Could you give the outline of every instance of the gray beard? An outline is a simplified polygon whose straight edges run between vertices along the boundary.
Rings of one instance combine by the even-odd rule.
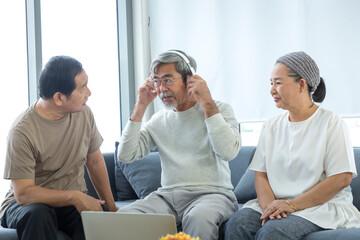
[[[178,104],[176,101],[175,103],[170,105],[171,104],[165,104],[167,103],[163,102],[164,108],[167,110],[171,110],[175,109],[178,105]]]
[[[178,104],[175,98],[174,94],[166,92],[164,93],[160,93],[159,97],[162,102],[164,105],[165,109],[170,110],[171,110],[175,109],[178,105]],[[162,101],[163,96],[164,97],[168,97],[171,96],[175,99],[175,103],[173,104],[171,104],[167,102]]]

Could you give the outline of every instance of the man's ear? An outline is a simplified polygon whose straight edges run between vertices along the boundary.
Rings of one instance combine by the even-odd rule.
[[[62,106],[64,98],[66,97],[65,95],[59,92],[56,92],[53,96],[54,103],[58,106]]]

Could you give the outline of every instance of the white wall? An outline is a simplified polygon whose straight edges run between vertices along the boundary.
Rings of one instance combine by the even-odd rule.
[[[252,121],[263,120],[282,111],[275,107],[274,103],[269,93],[270,81],[270,74],[276,59],[288,52],[303,50],[313,57],[318,64],[328,90],[323,106],[344,116],[360,116],[360,101],[358,92],[360,88],[360,80],[356,70],[360,63],[359,59],[360,51],[360,1],[353,0],[227,0],[149,0],[151,57],[170,49],[182,49],[197,60],[198,66],[198,74],[206,79],[214,98],[232,104],[238,121]],[[162,107],[158,101],[155,108]]]

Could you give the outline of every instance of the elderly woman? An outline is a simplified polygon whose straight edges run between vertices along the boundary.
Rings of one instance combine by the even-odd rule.
[[[352,147],[347,127],[339,116],[313,103],[324,101],[326,91],[324,81],[320,78],[318,66],[310,56],[303,52],[295,52],[282,56],[277,60],[271,75],[271,94],[277,107],[288,111],[281,115],[270,119],[264,123],[258,146],[249,168],[255,172],[255,186],[258,198],[248,202],[236,213],[231,217],[226,226],[225,239],[231,240],[240,239],[300,239],[312,232],[330,229],[360,227],[360,213],[352,203],[352,194],[349,186],[353,177],[357,176]]]

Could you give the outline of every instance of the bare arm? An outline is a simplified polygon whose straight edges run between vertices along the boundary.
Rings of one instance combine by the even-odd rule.
[[[299,210],[304,209],[323,204],[331,199],[344,188],[350,185],[352,178],[352,173],[347,172],[343,173],[337,174],[327,178],[323,181],[319,183],[309,190],[308,191],[292,200],[292,202]]]
[[[40,203],[48,205],[53,207],[74,206],[80,212],[86,210],[98,211],[102,211],[101,204],[105,203],[104,202],[91,197],[79,191],[73,190],[54,190],[41,187],[35,185],[34,180],[30,179],[13,179],[12,182],[14,190],[16,200],[19,205],[27,205],[35,203]]]
[[[260,205],[263,210],[273,201],[275,200],[275,197],[271,188],[268,181],[267,174],[266,172],[255,172],[255,187],[257,195],[258,201]]]
[[[275,213],[271,218],[270,215],[274,213],[276,210],[276,208],[269,205],[273,204],[272,203],[276,202],[276,199],[268,180],[267,173],[265,172],[255,172],[255,185],[258,201],[263,211],[263,213],[261,217],[262,221],[262,225],[264,225],[269,219],[274,219],[276,216],[279,220],[282,217],[286,217],[286,213],[279,213],[275,215]]]
[[[97,192],[101,199],[105,201],[106,206],[108,207],[109,211],[117,211],[117,208],[115,204],[114,199],[112,194],[108,177],[108,173],[107,171],[105,162],[100,150],[98,150],[95,152],[87,155],[86,167],[87,167],[89,175],[94,186]]]
[[[327,178],[323,181],[317,184],[312,188],[306,192],[299,196],[291,200],[291,204],[297,208],[297,210],[301,210],[323,204],[331,199],[344,188],[350,185],[352,178],[352,173],[347,172],[338,174],[337,174]],[[290,213],[296,211],[284,200],[276,200],[269,204],[266,208],[262,217],[264,219],[268,218],[272,219],[279,218],[279,215],[283,216],[283,214]]]

